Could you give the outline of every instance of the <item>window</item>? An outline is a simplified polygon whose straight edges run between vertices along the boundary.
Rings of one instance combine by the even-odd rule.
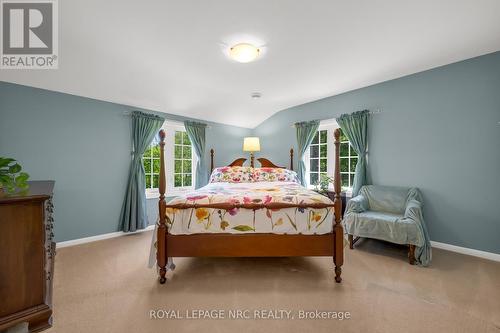
[[[146,189],[154,189],[159,187],[160,158],[160,148],[158,143],[155,139],[149,147],[145,152],[143,156],[143,163],[145,171],[146,178],[145,179]]]
[[[321,179],[322,174],[333,178],[335,165],[334,156],[335,158],[334,133],[335,129],[340,128],[334,119],[332,120],[321,121],[320,126],[309,148],[304,157],[306,164],[306,179],[309,187],[313,188]],[[340,162],[341,184],[342,190],[349,192],[352,188],[358,156],[343,133],[341,131],[340,142]],[[333,184],[330,184],[330,188],[333,188]]]
[[[166,132],[164,152],[165,156],[166,182],[166,196],[175,196],[194,188],[194,171],[197,161],[197,157],[193,150],[190,140],[186,132],[183,124],[169,121],[162,127]],[[154,198],[159,196],[160,151],[159,143],[159,139],[155,138],[153,142],[143,155],[143,163],[146,176],[145,180],[146,184],[146,198]]]
[[[192,153],[192,148],[190,140],[186,132],[184,131],[175,131],[175,136],[174,153],[175,157],[174,168],[174,187],[179,188],[192,186],[192,160],[193,162]]]
[[[334,119],[329,121],[322,121],[318,130],[309,148],[305,154],[304,159],[306,166],[306,172],[305,176],[308,187],[313,188],[317,185],[323,175],[332,177],[334,173],[334,159],[335,153],[333,133],[338,126]],[[331,183],[329,187],[334,187]]]
[[[318,130],[309,148],[309,184],[314,185],[318,183],[321,178],[321,175],[327,175],[328,158],[327,147],[327,138],[328,132],[325,128],[324,130]]]
[[[340,143],[340,163],[341,185],[343,190],[348,189],[352,189],[353,184],[354,180],[355,170],[358,160],[358,156],[355,150],[351,146],[349,142],[341,130]]]

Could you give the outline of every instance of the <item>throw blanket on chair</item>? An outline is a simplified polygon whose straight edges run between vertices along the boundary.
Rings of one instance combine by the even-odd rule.
[[[415,258],[418,265],[428,266],[432,258],[430,240],[424,220],[422,211],[423,201],[420,192],[417,188],[410,188],[368,185],[361,188],[359,195],[349,201],[347,205],[343,223],[348,234],[363,237],[379,239],[394,243],[415,245]]]

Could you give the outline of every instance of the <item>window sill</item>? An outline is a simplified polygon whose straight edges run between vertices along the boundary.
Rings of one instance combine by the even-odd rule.
[[[149,199],[158,199],[159,197],[159,193],[150,193],[146,192],[146,197],[147,201]]]
[[[190,191],[195,190],[191,188],[191,189],[176,190],[174,191],[167,192],[165,193],[165,197],[174,197],[182,195]],[[152,199],[159,199],[160,195],[161,194],[157,191],[146,191],[146,198],[147,200]]]

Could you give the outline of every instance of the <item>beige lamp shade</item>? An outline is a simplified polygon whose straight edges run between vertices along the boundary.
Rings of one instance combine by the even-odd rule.
[[[244,140],[243,147],[243,151],[250,152],[255,152],[260,151],[260,142],[259,137],[245,137]]]

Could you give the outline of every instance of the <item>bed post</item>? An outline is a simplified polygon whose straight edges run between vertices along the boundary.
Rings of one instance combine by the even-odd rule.
[[[293,159],[294,151],[292,147],[290,150],[290,170],[294,171],[293,170]]]
[[[210,167],[210,174],[213,171],[214,167],[214,149],[212,149],[214,148],[210,149],[211,162]]]
[[[340,145],[340,129],[336,129],[334,132],[335,156],[335,165],[334,184],[335,190],[334,209],[335,213],[334,236],[334,255],[333,259],[335,266],[335,280],[338,284],[342,281],[341,274],[341,267],[343,264],[343,251],[344,247],[343,234],[343,228],[341,222],[342,201],[340,196],[341,190],[340,161],[339,153]]]
[[[160,276],[159,281],[163,285],[166,281],[166,265],[167,261],[166,244],[167,229],[166,222],[166,203],[165,198],[166,182],[165,165],[164,156],[165,136],[165,132],[162,128],[159,133],[160,139],[160,164],[159,187],[159,192],[160,194],[158,208],[159,206],[159,219],[157,231],[157,264],[159,268],[159,272]]]

